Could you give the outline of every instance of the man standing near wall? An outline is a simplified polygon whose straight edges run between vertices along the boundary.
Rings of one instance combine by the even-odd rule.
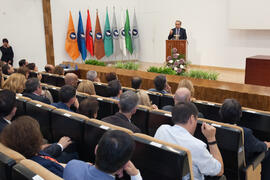
[[[0,48],[0,49],[2,53],[1,61],[5,61],[7,63],[11,64],[13,67],[13,60],[14,54],[12,48],[9,44],[8,40],[5,38],[2,40],[3,44]]]

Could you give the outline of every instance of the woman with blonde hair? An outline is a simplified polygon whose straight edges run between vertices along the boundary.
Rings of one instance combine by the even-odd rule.
[[[4,82],[3,87],[3,89],[7,89],[13,91],[15,93],[22,93],[24,91],[25,87],[26,78],[25,77],[23,74],[15,73],[14,73]]]
[[[151,104],[153,103],[151,102],[149,96],[146,91],[142,90],[139,90],[137,93],[137,94],[139,98],[139,105],[143,105],[149,107],[153,109],[158,109],[158,108],[155,104]]]
[[[90,95],[96,95],[94,84],[90,81],[86,80],[85,80],[81,82],[80,83],[78,86],[77,91],[84,93],[86,93]]]
[[[180,81],[178,85],[178,88],[177,89],[184,87],[188,89],[191,93],[191,97],[194,97],[195,90],[194,89],[193,83],[189,80],[188,79],[184,79]]]

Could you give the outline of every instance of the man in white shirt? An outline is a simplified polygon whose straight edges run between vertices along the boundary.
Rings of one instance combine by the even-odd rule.
[[[219,176],[223,175],[224,169],[223,160],[216,142],[215,133],[216,135],[216,129],[212,126],[208,124],[203,123],[201,130],[203,134],[206,138],[208,142],[210,153],[207,149],[207,145],[203,142],[193,136],[197,126],[197,121],[198,111],[195,105],[189,102],[182,102],[184,103],[179,103],[173,108],[172,113],[172,121],[176,124],[173,126],[167,125],[163,125],[159,127],[155,135],[155,138],[184,147],[190,150],[192,158],[192,167],[195,180],[203,180],[204,176]]]

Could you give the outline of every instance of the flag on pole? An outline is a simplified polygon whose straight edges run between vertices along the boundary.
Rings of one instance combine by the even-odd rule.
[[[120,33],[120,48],[122,52],[123,56],[124,56],[128,55],[126,53],[126,49],[125,36],[124,21],[124,13],[122,9],[121,14],[121,20],[120,31],[119,29]]]
[[[114,50],[114,55],[117,56],[120,52],[119,36],[119,32],[117,26],[115,11],[115,7],[113,7],[113,16],[112,31],[113,42]]]
[[[94,56],[94,52],[93,39],[92,28],[91,24],[91,20],[89,10],[87,10],[87,17],[86,32],[86,47],[89,52],[92,55],[90,56]]]
[[[138,28],[136,15],[135,13],[135,9],[134,9],[133,24],[132,32],[133,48],[133,53],[136,53],[134,54],[139,55],[140,46],[139,41],[139,33]]]
[[[79,16],[78,29],[77,34],[78,40],[77,38],[78,43],[78,47],[81,54],[83,60],[85,60],[87,55],[86,47],[85,38],[84,30],[83,25],[81,14],[80,10],[79,12]]]
[[[104,32],[104,43],[105,55],[108,57],[112,55],[113,53],[113,41],[111,31],[109,19],[108,13],[108,9],[107,7],[106,14],[106,18]]]
[[[102,33],[101,29],[100,24],[98,13],[98,10],[96,13],[96,22],[95,33],[94,48],[95,46],[94,50],[94,54],[98,60],[99,59],[100,59],[105,56],[104,45],[104,43],[102,37]]]
[[[74,26],[72,16],[70,11],[69,16],[69,21],[67,34],[65,44],[65,49],[68,54],[72,59],[72,60],[76,60],[79,57],[80,53],[78,48],[77,39]]]
[[[125,28],[125,37],[126,47],[130,53],[131,55],[133,52],[132,42],[131,35],[130,26],[129,15],[128,10],[126,10],[126,20],[124,30]]]

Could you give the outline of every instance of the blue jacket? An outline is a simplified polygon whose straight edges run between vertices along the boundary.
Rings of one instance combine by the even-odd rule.
[[[50,105],[57,107],[56,108],[67,110],[72,112],[72,111],[66,104],[62,102],[57,102],[59,103],[54,103]]]

